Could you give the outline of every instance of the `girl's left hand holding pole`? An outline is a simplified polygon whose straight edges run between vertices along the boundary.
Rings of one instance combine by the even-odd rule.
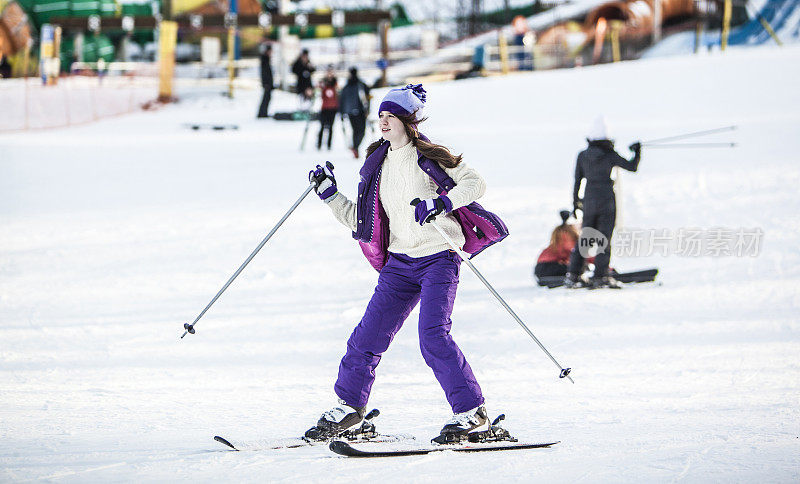
[[[438,215],[442,213],[449,213],[453,210],[452,203],[447,196],[443,195],[433,199],[421,200],[417,198],[410,203],[415,206],[415,221],[422,225],[433,220]]]

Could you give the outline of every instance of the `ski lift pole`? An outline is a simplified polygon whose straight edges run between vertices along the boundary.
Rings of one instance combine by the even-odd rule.
[[[244,262],[229,279],[191,324],[187,323],[184,324],[185,331],[181,337],[182,340],[187,334],[195,334],[194,326],[217,300],[252,260],[274,234],[306,197],[319,183],[315,180],[312,181],[303,193],[266,236]],[[333,165],[327,161],[331,170]]]
[[[464,253],[459,249],[455,243],[440,227],[435,220],[429,221],[439,233],[466,264],[510,314],[523,329],[560,370],[559,378],[566,378],[574,384],[574,380],[569,376],[572,368],[564,368],[552,355],[499,294],[480,272]],[[411,205],[416,205],[413,201]],[[419,202],[418,198],[415,202]]]
[[[641,142],[641,146],[648,146],[669,141],[673,141],[686,138],[702,136],[719,132],[730,131],[737,129],[736,125],[729,126],[718,128],[688,133],[656,139]]]

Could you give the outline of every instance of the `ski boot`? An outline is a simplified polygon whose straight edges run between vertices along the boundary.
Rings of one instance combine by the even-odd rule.
[[[517,442],[518,440],[510,435],[510,433],[505,429],[499,426],[500,422],[505,419],[505,415],[501,413],[491,424],[488,430],[475,432],[469,434],[468,439],[470,443],[501,442],[499,441]]]
[[[591,283],[589,289],[609,288],[614,289],[622,289],[622,284],[611,276],[603,276],[601,277],[596,277],[592,278]]]
[[[488,416],[485,407],[482,405],[474,409],[465,412],[454,414],[452,418],[447,422],[441,430],[439,436],[432,439],[432,443],[441,444],[448,444],[461,442],[468,439],[470,434],[474,432],[485,431],[488,429]]]
[[[575,274],[569,272],[565,275],[564,282],[564,286],[569,289],[576,289],[586,287],[586,282],[582,278]]]
[[[339,435],[340,438],[344,438],[351,441],[358,440],[369,440],[379,436],[372,420],[380,414],[379,409],[373,409],[365,416],[360,426],[354,426]]]
[[[340,435],[354,427],[359,429],[365,417],[366,407],[354,407],[339,399],[340,405],[333,408],[323,413],[314,427],[305,432],[305,438],[320,441],[329,439]]]

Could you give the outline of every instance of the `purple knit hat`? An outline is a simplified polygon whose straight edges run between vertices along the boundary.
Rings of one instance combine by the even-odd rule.
[[[426,99],[426,92],[421,84],[408,84],[405,88],[393,89],[389,91],[380,104],[378,112],[388,111],[395,115],[408,116],[414,116],[416,120],[422,119],[422,112]]]

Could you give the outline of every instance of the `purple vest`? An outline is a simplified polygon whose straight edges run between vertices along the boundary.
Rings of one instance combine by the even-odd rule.
[[[391,143],[384,141],[366,160],[360,171],[360,181],[358,187],[357,212],[357,229],[352,236],[358,240],[364,254],[372,266],[380,272],[388,260],[389,220],[380,202],[379,194],[382,165]],[[475,201],[468,205],[454,210],[452,214],[461,226],[465,239],[463,250],[472,258],[488,247],[504,239],[508,234],[508,228],[498,216],[486,210]],[[447,194],[456,184],[437,163],[424,157],[418,151],[418,164],[433,180],[439,188],[439,194]]]

